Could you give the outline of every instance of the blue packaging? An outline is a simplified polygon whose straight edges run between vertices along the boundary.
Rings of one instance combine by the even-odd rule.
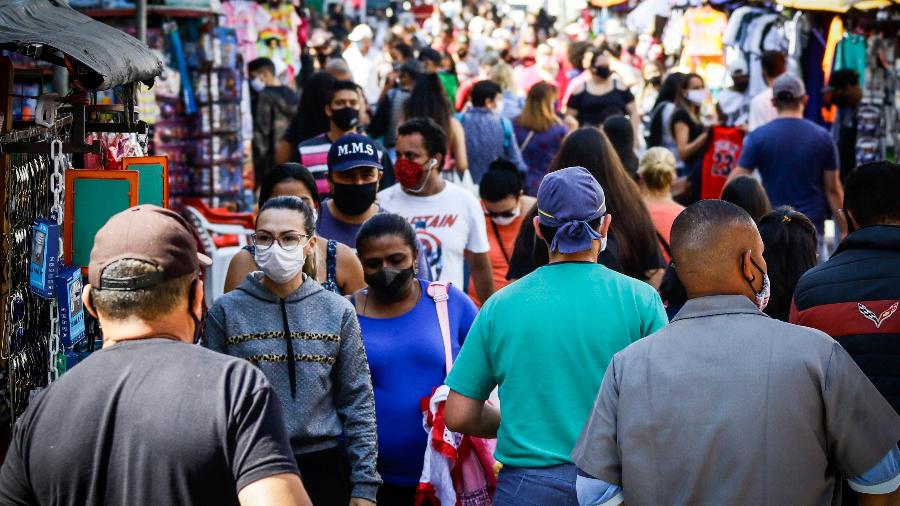
[[[85,318],[82,298],[83,280],[80,267],[70,266],[61,269],[56,279],[56,295],[58,303],[58,314],[60,326],[60,343],[66,348],[70,348],[85,337]]]
[[[42,298],[53,298],[55,294],[55,280],[57,273],[60,252],[59,247],[59,226],[55,221],[39,218],[33,223],[30,255],[29,280],[31,291]]]

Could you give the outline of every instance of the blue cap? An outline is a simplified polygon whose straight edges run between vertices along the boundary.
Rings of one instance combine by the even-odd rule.
[[[374,141],[367,136],[355,133],[348,133],[332,144],[327,155],[327,164],[329,172],[340,172],[359,167],[372,167],[382,170],[381,153]]]
[[[543,179],[538,190],[537,201],[538,214],[541,225],[557,228],[557,232],[551,244],[551,250],[566,254],[574,253],[590,249],[592,241],[601,239],[601,235],[587,224],[606,214],[605,197],[601,187],[588,170],[582,167],[571,167],[547,174]]]

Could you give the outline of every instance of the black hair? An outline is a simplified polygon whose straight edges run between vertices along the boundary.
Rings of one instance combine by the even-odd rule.
[[[260,186],[259,205],[261,208],[271,199],[275,186],[284,181],[289,180],[296,180],[302,183],[310,193],[316,205],[320,204],[321,198],[318,191],[316,182],[314,177],[308,169],[302,165],[297,163],[285,163],[277,165],[266,173]]]
[[[786,72],[786,60],[783,52],[770,50],[764,52],[761,56],[760,61],[764,74],[770,78],[778,77]]]
[[[804,214],[784,205],[764,215],[758,222],[758,228],[765,247],[763,255],[767,265],[767,272],[771,282],[771,295],[770,300],[764,312],[773,318],[784,321],[788,320],[794,290],[801,276],[817,264],[817,242],[815,226]]]
[[[478,107],[484,107],[488,99],[493,99],[503,91],[497,83],[489,80],[483,80],[476,83],[472,88],[470,94],[470,98],[473,106]]]
[[[420,50],[418,59],[423,62],[427,61],[431,61],[437,65],[441,64],[443,58],[440,52],[430,47],[425,47]]]
[[[316,233],[316,224],[313,211],[308,204],[298,197],[294,196],[281,196],[270,199],[260,208],[259,217],[266,211],[272,209],[280,209],[297,211],[303,215],[304,219],[304,226],[306,233],[311,236]]]
[[[418,77],[410,94],[403,107],[404,117],[409,118],[430,118],[446,132],[450,131],[454,110],[439,77],[435,74],[424,73]]]
[[[352,81],[347,80],[339,81],[334,82],[331,87],[327,96],[326,105],[330,105],[336,94],[341,91],[353,91],[359,93],[360,89],[359,85]]]
[[[384,236],[395,235],[401,238],[410,248],[413,254],[414,262],[418,251],[417,246],[416,232],[406,219],[396,214],[388,213],[377,213],[367,220],[360,228],[357,234],[355,246],[358,252],[363,253],[364,247],[371,239]]]
[[[726,225],[745,224],[755,228],[755,224],[750,215],[742,208],[732,203],[723,200],[707,199],[695,203],[685,208],[675,219],[672,226],[670,236],[670,248],[677,269],[679,262],[688,261],[698,262],[704,259],[698,257],[690,258],[684,258],[680,255],[701,247],[707,247],[719,238],[719,233]]]
[[[721,199],[734,204],[745,210],[755,222],[772,209],[767,193],[758,180],[750,176],[740,176],[728,182],[722,190]]]
[[[679,72],[675,72],[668,75],[664,80],[661,87],[654,106],[655,107],[664,102],[674,102],[678,96],[682,81],[687,77],[687,74]]]
[[[661,146],[664,132],[663,107],[658,107],[664,103],[675,103],[678,96],[681,85],[686,76],[684,73],[676,72],[668,75],[663,82],[651,113],[651,122],[647,141],[648,147],[654,147]]]
[[[552,244],[554,238],[558,230],[558,227],[550,227],[539,223],[539,229],[548,247]],[[601,225],[605,215],[604,215],[587,222],[588,225],[591,229],[598,230]]]
[[[510,196],[518,197],[524,189],[524,182],[523,177],[513,162],[503,158],[498,158],[490,164],[489,169],[482,177],[479,187],[479,194],[482,199],[488,202],[496,202]]]
[[[828,82],[829,86],[833,89],[840,89],[859,85],[859,75],[857,71],[852,69],[844,69],[836,70],[832,72]]]
[[[624,168],[632,177],[636,179],[639,161],[634,151],[634,130],[632,124],[625,116],[617,114],[609,117],[603,123],[603,129],[613,146]]]
[[[414,53],[413,48],[409,45],[403,42],[399,42],[394,44],[394,48],[401,56],[404,60],[414,58]]]
[[[844,182],[844,209],[850,213],[858,228],[890,223],[900,223],[900,164],[883,161],[878,161],[859,165],[850,172]]]
[[[298,143],[328,131],[330,122],[325,113],[325,106],[330,104],[330,90],[336,79],[330,74],[326,72],[317,72],[309,77],[303,85],[303,92],[300,97],[297,112],[292,120],[288,131],[296,132],[296,142]]]
[[[274,63],[268,58],[262,57],[250,61],[247,65],[248,74],[263,71],[268,71],[275,76],[276,70]]]
[[[429,118],[413,118],[400,125],[398,129],[398,136],[406,136],[418,133],[423,137],[426,150],[431,157],[439,153],[444,157],[446,157],[448,137],[442,128],[434,121]]]

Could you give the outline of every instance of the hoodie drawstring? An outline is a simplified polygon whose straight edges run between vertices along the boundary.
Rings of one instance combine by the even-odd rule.
[[[285,299],[280,299],[280,304],[283,321],[284,336],[286,343],[288,369],[291,391],[292,398],[295,398],[296,390],[296,364],[293,344],[291,336],[286,308]]]

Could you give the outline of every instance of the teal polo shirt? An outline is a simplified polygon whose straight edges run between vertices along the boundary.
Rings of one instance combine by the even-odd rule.
[[[656,331],[667,323],[666,313],[657,292],[649,285],[594,263],[567,262],[546,265],[494,294],[483,307],[470,330],[446,383],[453,390],[467,397],[482,400],[498,385],[502,412],[495,457],[505,465],[520,467],[547,467],[571,462],[569,456],[590,413],[607,367],[613,356],[631,343]]]

